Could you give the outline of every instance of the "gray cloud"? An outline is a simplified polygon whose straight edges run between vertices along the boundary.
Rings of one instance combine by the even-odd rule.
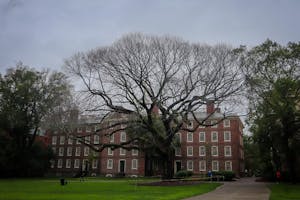
[[[181,0],[164,1],[158,0],[116,0],[110,1],[88,0],[41,0],[2,0],[0,4],[0,70],[13,66],[20,60],[33,67],[43,67],[59,69],[63,63],[63,59],[78,51],[83,51],[103,45],[108,45],[123,35],[130,32],[140,32],[163,35],[165,34],[178,36],[190,41],[213,44],[224,42],[236,46],[243,44],[254,46],[269,38],[285,44],[289,41],[298,41],[300,33],[299,21],[300,15],[300,1],[294,0],[285,1],[281,0],[231,0],[221,1],[213,0],[209,1],[191,0],[187,1]]]

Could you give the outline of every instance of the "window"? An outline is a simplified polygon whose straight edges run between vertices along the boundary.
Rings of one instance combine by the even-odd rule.
[[[84,147],[84,156],[88,156],[89,154],[89,147]]]
[[[68,138],[68,144],[71,145],[73,144],[73,139],[72,138]]]
[[[92,128],[89,126],[86,127],[86,132],[88,132],[88,133],[92,131]]]
[[[90,138],[91,140],[90,136],[86,136],[85,138],[85,142],[88,144],[90,144]]]
[[[206,138],[205,136],[205,132],[200,132],[199,135],[199,142],[205,142]]]
[[[50,162],[51,169],[52,168],[56,167],[55,166],[55,160],[51,159]]]
[[[64,149],[65,148],[61,147],[59,149],[59,156],[63,156],[64,154]]]
[[[67,150],[67,156],[72,156],[72,147],[68,147]]]
[[[111,134],[109,137],[110,143],[114,143],[114,134]]]
[[[108,151],[108,155],[113,155],[113,150],[110,148],[108,148],[107,151]]]
[[[82,132],[82,128],[80,127],[78,127],[77,130],[78,133],[81,133]]]
[[[225,171],[232,171],[232,162],[230,161],[225,161]]]
[[[80,160],[79,159],[75,159],[74,162],[74,168],[79,168],[80,164]]]
[[[187,149],[187,156],[193,156],[193,146],[188,146]]]
[[[224,134],[224,141],[226,142],[230,142],[231,140],[231,132],[229,131],[225,131]]]
[[[80,156],[81,152],[81,147],[76,147],[75,152],[75,156]]]
[[[126,155],[126,150],[124,148],[120,148],[120,155]]]
[[[132,169],[137,169],[138,167],[138,160],[137,159],[133,159],[132,162]]]
[[[120,135],[120,141],[122,142],[126,142],[126,133],[125,132],[121,132]]]
[[[230,127],[230,121],[231,120],[227,119],[223,121],[223,126],[226,127]]]
[[[193,142],[193,133],[192,132],[188,132],[187,135],[187,142]]]
[[[94,132],[97,132],[98,128],[99,129],[98,125],[95,125],[94,128]]]
[[[66,161],[66,168],[71,168],[71,161],[72,160],[68,159]]]
[[[53,136],[52,139],[52,145],[56,145],[57,143],[57,136]]]
[[[112,169],[113,167],[113,160],[112,159],[108,159],[107,162],[107,169]]]
[[[98,160],[93,160],[92,163],[92,168],[95,169],[98,167]]]
[[[76,142],[76,144],[81,144],[80,139],[77,139]]]
[[[94,135],[94,144],[99,144],[100,140],[100,139],[99,135]]]
[[[218,132],[214,131],[212,132],[211,133],[211,141],[214,142],[218,142]]]
[[[216,123],[219,123],[215,120],[212,120],[211,123],[212,126],[210,127],[214,128],[218,128],[218,124]]]
[[[139,153],[138,149],[132,149],[132,155],[134,156],[138,155],[138,151]]]
[[[181,133],[176,133],[176,137],[179,141],[181,144]]]
[[[62,168],[62,159],[58,159],[57,168]]]
[[[206,147],[204,146],[199,146],[199,156],[205,156],[206,154]]]
[[[193,121],[188,121],[187,126],[187,128],[193,128]]]
[[[219,171],[219,162],[217,161],[212,161],[212,171]]]
[[[214,156],[218,156],[218,147],[216,146],[212,146],[211,149],[211,155]]]
[[[205,160],[201,160],[200,162],[199,160],[199,171],[206,171],[206,161]]]
[[[65,142],[65,136],[60,136],[60,143],[62,146]]]
[[[193,171],[193,161],[192,160],[188,160],[187,163],[187,170],[189,171]]]
[[[231,156],[231,146],[224,146],[224,156],[228,157]]]
[[[54,147],[52,147],[52,150],[55,155],[56,153],[56,148]]]
[[[181,148],[177,147],[176,149],[175,147],[175,155],[177,156],[181,156]]]

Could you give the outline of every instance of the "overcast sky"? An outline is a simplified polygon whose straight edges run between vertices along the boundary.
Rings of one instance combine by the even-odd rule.
[[[78,51],[85,51],[96,47],[110,44],[126,33],[137,32],[159,35],[171,35],[178,36],[191,42],[214,44],[222,42],[236,46],[242,44],[250,47],[261,43],[268,38],[284,44],[290,41],[299,41],[300,33],[300,0],[175,0],[52,0],[0,0],[0,72],[4,72],[6,68],[13,66],[19,61],[34,68],[50,68],[59,70],[63,64],[63,60],[71,56]]]

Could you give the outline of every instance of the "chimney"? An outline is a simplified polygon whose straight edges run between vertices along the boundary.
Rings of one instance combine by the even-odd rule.
[[[209,101],[208,99],[207,103],[206,107],[207,105],[206,111],[207,109],[207,114],[210,114],[214,112],[215,110],[214,105],[214,101],[210,100]]]
[[[152,109],[152,113],[156,115],[159,115],[159,107],[156,105],[154,105]]]

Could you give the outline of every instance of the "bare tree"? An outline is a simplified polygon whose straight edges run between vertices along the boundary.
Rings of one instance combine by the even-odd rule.
[[[126,149],[139,148],[145,151],[152,149],[164,162],[163,168],[165,177],[169,178],[173,176],[174,150],[174,143],[177,134],[180,130],[195,131],[200,125],[204,125],[209,116],[201,119],[197,116],[197,112],[206,104],[211,101],[217,104],[228,100],[236,95],[241,88],[242,82],[238,69],[238,57],[230,47],[225,45],[218,45],[214,46],[195,44],[191,44],[178,38],[149,36],[141,34],[129,34],[108,47],[100,47],[85,53],[76,54],[65,62],[65,66],[68,72],[81,79],[85,86],[87,94],[95,106],[90,110],[99,111],[106,114],[103,120],[103,124],[107,118],[117,114],[124,117],[106,126],[102,126],[106,131],[108,137],[115,132],[122,130],[119,125],[123,124],[127,126],[126,131],[130,132],[130,138],[125,142],[118,144],[112,144],[102,143],[93,149],[101,151],[107,147],[117,148],[121,147]],[[190,119],[197,122],[191,129],[186,126]]]

